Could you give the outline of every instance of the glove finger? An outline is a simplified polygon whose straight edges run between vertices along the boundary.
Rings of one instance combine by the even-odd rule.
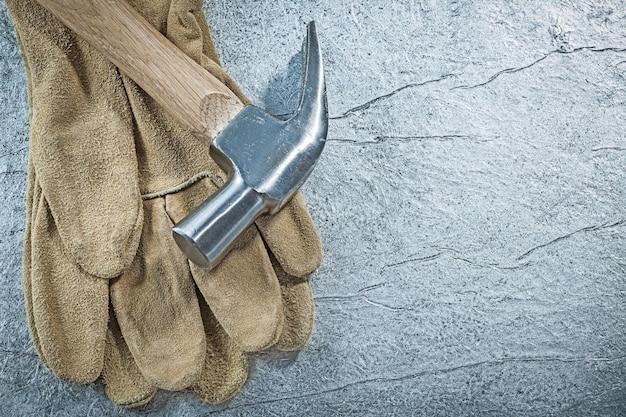
[[[116,319],[111,308],[109,316],[109,324],[106,339],[106,346],[104,364],[102,375],[106,394],[111,401],[120,407],[129,408],[139,407],[147,403],[153,398],[157,391],[143,376],[137,366],[123,338]]]
[[[279,284],[273,270],[263,243],[255,228],[251,228],[239,238],[239,242],[216,268],[210,271],[191,264],[191,270],[195,281],[219,321],[229,335],[246,351],[259,351],[275,344],[282,331],[284,316]]]
[[[276,259],[272,258],[273,265],[280,283],[285,319],[284,327],[276,346],[279,350],[288,351],[300,350],[309,340],[313,330],[314,318],[314,302],[313,295],[309,279],[292,276],[285,272]]]
[[[284,320],[279,284],[260,236],[255,228],[251,227],[238,240],[235,246],[216,268],[209,271],[190,264],[192,275],[197,285],[219,322],[228,334],[232,338],[246,351],[260,350],[272,345],[278,340]],[[180,192],[165,196],[168,213],[174,222],[178,222],[217,190],[207,177]]]
[[[196,381],[201,371],[206,349],[206,344],[198,302],[187,261],[177,247],[171,235],[172,222],[166,214],[163,198],[158,198],[144,202],[145,219],[142,236],[137,256],[127,271],[110,285],[112,304],[124,338],[141,372],[150,383],[157,387],[169,390],[179,390],[187,387]]]
[[[282,267],[288,274],[298,277],[306,277],[312,273],[320,266],[322,259],[322,248],[318,233],[299,191],[284,208],[274,216],[261,216],[256,223],[267,245]]]
[[[32,286],[31,282],[32,264],[32,229],[34,222],[35,214],[37,213],[41,196],[41,189],[37,182],[33,167],[29,159],[28,170],[27,197],[26,198],[26,220],[22,260],[23,270],[23,288],[26,314],[30,336],[37,352],[42,361],[47,365],[41,346],[34,319],[32,296]]]
[[[52,217],[43,192],[40,197],[32,228],[31,264],[30,277],[32,317],[36,330],[38,342],[46,363],[58,376],[71,382],[86,383],[94,381],[101,372],[104,355],[104,345],[107,323],[108,295],[108,281],[88,274],[76,264],[64,246]]]
[[[26,64],[30,109],[30,155],[58,231],[67,249],[81,266],[90,274],[107,278],[117,276],[133,259],[140,235],[141,217],[141,204],[132,131],[133,127],[127,100],[115,67],[33,0],[11,0],[6,3],[12,14],[22,53]]]
[[[217,404],[229,400],[239,391],[246,381],[248,374],[248,363],[246,355],[236,343],[224,331],[202,297],[199,295],[200,304],[207,341],[207,350],[202,373],[198,381],[192,386],[192,390],[203,400],[212,404]]]

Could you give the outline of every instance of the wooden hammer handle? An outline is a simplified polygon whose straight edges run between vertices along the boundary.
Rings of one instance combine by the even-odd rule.
[[[213,138],[218,132],[214,131],[216,127],[223,128],[243,106],[238,98],[214,76],[186,55],[152,26],[124,0],[36,0],[44,7],[111,61],[179,121],[199,134]]]

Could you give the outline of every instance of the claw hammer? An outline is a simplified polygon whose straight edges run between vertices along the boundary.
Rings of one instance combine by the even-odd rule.
[[[298,111],[289,120],[281,120],[252,105],[243,108],[238,98],[215,77],[186,55],[154,28],[124,0],[36,0],[45,8],[100,52],[185,126],[191,128],[197,136],[210,143],[210,155],[229,176],[225,185],[173,228],[173,235],[179,247],[191,261],[204,268],[214,268],[232,247],[238,236],[262,214],[275,214],[287,203],[311,173],[325,145],[328,123],[325,83],[321,52],[314,22],[309,23],[304,50],[305,56],[304,75]],[[229,123],[221,132],[214,131],[214,126],[222,126]]]

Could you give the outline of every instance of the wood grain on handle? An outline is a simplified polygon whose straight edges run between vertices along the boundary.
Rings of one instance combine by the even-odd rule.
[[[238,98],[215,77],[186,55],[152,26],[124,0],[36,0],[45,8],[106,57],[184,125],[191,128],[197,133],[214,137],[216,127],[223,128],[243,106]]]

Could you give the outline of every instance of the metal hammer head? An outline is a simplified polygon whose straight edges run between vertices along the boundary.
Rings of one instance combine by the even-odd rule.
[[[212,197],[173,228],[174,239],[190,260],[202,267],[213,268],[231,248],[237,237],[260,215],[265,213],[274,214],[286,204],[311,173],[324,147],[327,133],[328,121],[325,84],[321,52],[314,22],[308,24],[308,31],[304,49],[305,55],[304,76],[299,107],[295,115],[286,121],[281,120],[252,105],[246,106],[214,140],[211,146],[211,155],[229,175],[227,183]]]

